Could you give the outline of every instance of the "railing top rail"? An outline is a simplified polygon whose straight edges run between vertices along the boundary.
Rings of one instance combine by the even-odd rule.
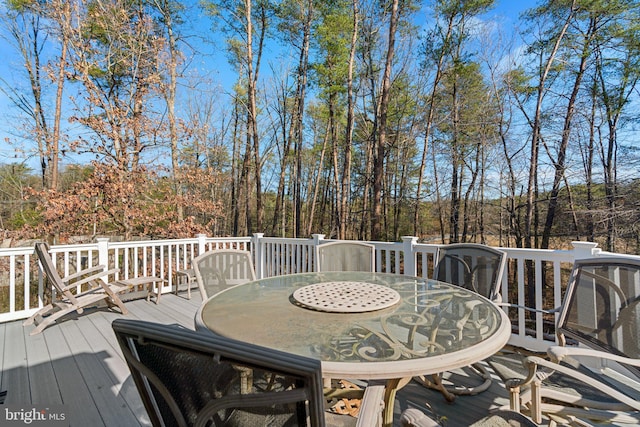
[[[377,249],[388,248],[386,249],[393,248],[397,248],[401,249],[404,247],[402,243],[403,242],[381,242],[363,241],[364,243],[368,243],[374,245]]]
[[[289,243],[293,242],[302,243],[313,243],[315,239],[311,238],[292,238],[272,237],[261,237],[260,240],[265,243]]]
[[[51,252],[72,252],[86,250],[97,250],[97,243],[89,243],[87,244],[75,244],[55,245],[50,247]],[[17,255],[34,254],[34,246],[24,246],[22,247],[10,248],[6,248],[0,249],[0,257],[4,256]]]
[[[171,245],[196,243],[200,240],[197,238],[188,238],[186,239],[174,239],[152,240],[129,241],[113,242],[109,242],[109,247],[120,247],[125,246],[129,247],[142,246],[154,246]],[[208,243],[215,242],[250,242],[252,238],[246,237],[226,237],[222,238],[206,237],[204,241]]]
[[[618,253],[610,252],[603,251],[599,253],[599,256],[611,256],[618,257],[622,255]],[[624,254],[623,256],[626,258],[637,259],[635,260],[640,260],[640,255],[636,255]]]
[[[34,250],[33,245],[29,247],[5,248],[1,248],[0,251],[0,257],[6,256],[19,255],[33,254]]]

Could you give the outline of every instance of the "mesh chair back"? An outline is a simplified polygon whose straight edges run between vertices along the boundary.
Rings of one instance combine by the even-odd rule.
[[[439,247],[436,258],[437,260],[433,278],[440,281],[451,283],[473,291],[492,300],[500,300],[500,287],[506,263],[506,254],[502,251],[482,244],[464,243]]]
[[[558,322],[557,331],[561,343],[565,345],[566,337],[570,337],[590,347],[635,359],[640,358],[640,310],[638,306],[640,301],[640,261],[635,259],[602,257],[576,261],[571,278],[569,282]]]
[[[375,260],[374,262],[375,247],[369,244],[358,242],[329,242],[317,246],[316,257],[317,271],[354,271],[375,272]]]
[[[179,426],[281,426],[302,425],[324,426],[321,365],[319,361],[248,344],[210,334],[204,334],[173,325],[163,325],[134,320],[116,319],[112,325],[119,343],[145,407],[154,426],[174,425]]]
[[[197,282],[203,298],[203,300],[228,287],[256,280],[255,272],[250,252],[241,250],[214,250],[206,252],[200,255],[193,260],[193,266]]]

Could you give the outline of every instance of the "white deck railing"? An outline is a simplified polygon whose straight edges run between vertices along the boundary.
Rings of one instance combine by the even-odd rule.
[[[326,241],[323,235],[314,235],[309,239],[274,238],[258,233],[252,237],[230,238],[212,238],[202,235],[192,239],[161,240],[128,242],[111,242],[105,238],[91,244],[53,246],[50,251],[61,272],[66,275],[97,264],[120,269],[120,278],[133,278],[147,275],[158,276],[167,280],[161,291],[168,292],[173,288],[174,272],[189,267],[192,258],[207,250],[224,247],[250,250],[253,254],[258,278],[277,275],[300,273],[314,270],[315,246]],[[564,286],[575,259],[606,255],[591,242],[573,242],[573,250],[545,250],[502,248],[508,255],[508,270],[504,277],[502,288],[503,301],[539,309],[551,309],[561,305]],[[27,318],[43,304],[43,278],[32,248],[0,249],[0,322]],[[376,269],[382,272],[428,277],[432,275],[434,257],[439,245],[419,243],[416,237],[404,237],[402,242],[369,242],[376,247]],[[556,320],[537,313],[533,317],[521,309],[508,309],[513,326],[511,344],[543,351],[555,338],[551,332],[544,330]],[[527,282],[533,283],[533,302],[527,302]],[[525,277],[526,266],[531,266],[533,276]],[[611,256],[623,256],[619,254],[605,253]]]

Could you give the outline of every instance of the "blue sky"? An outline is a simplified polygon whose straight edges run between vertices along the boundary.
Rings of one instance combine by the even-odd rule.
[[[38,168],[36,159],[27,160],[26,155],[19,152],[20,148],[29,149],[29,147],[21,147],[22,142],[16,141],[10,130],[14,126],[19,126],[16,109],[12,107],[6,95],[0,91],[0,164],[26,161],[33,168]],[[211,71],[211,78],[217,81],[222,87],[227,88],[234,82],[236,78],[227,62],[224,47],[220,45],[214,46],[210,45],[202,48],[211,52],[208,58],[203,58],[199,66],[203,71]],[[533,0],[497,0],[495,8],[488,13],[484,18],[498,21],[507,31],[514,30],[518,22],[518,17],[521,12],[534,6],[537,2]],[[12,86],[18,87],[26,85],[20,65],[20,59],[13,48],[3,40],[0,44],[0,78]],[[202,24],[207,32],[211,28],[206,22]],[[189,0],[184,2],[193,5],[197,2]],[[14,141],[14,145],[9,145],[7,139]],[[424,5],[428,7],[428,3],[426,0]],[[207,64],[215,64],[213,67]]]

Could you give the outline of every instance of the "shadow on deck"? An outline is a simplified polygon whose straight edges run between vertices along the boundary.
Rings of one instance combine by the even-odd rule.
[[[7,391],[4,407],[14,410],[48,407],[51,414],[63,412],[67,422],[52,425],[93,426],[128,426],[149,425],[149,421],[111,328],[111,322],[123,315],[104,309],[90,309],[80,316],[69,315],[37,335],[28,335],[33,326],[23,327],[21,321],[0,324],[0,391]],[[396,421],[401,411],[410,407],[424,408],[427,403],[433,412],[445,420],[444,425],[452,427],[469,425],[487,415],[490,410],[508,404],[508,394],[497,377],[488,391],[476,396],[462,396],[449,405],[439,393],[412,382],[399,391],[394,409]],[[144,320],[167,324],[177,324],[193,329],[195,314],[201,300],[196,292],[191,300],[171,294],[163,295],[160,305],[142,299],[126,302],[130,312],[127,318]],[[466,377],[464,370],[456,370],[456,383],[463,383]]]

